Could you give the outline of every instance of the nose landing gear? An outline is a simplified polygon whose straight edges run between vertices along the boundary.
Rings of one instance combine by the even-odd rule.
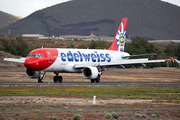
[[[43,78],[46,72],[42,71],[39,72],[40,75],[38,79],[38,83],[43,83]]]
[[[55,75],[53,79],[54,83],[60,82],[58,83],[62,83],[63,79],[63,77],[61,76],[59,76],[59,72],[53,72],[57,75],[56,76]],[[44,79],[43,81],[43,78],[46,72],[42,71],[40,71],[39,74],[38,83],[43,83]]]

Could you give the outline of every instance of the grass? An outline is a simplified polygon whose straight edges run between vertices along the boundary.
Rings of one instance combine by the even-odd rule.
[[[170,103],[180,103],[180,100],[165,100],[161,101],[157,101],[157,102]]]
[[[1,86],[3,87],[0,87],[0,96],[64,96],[83,97],[91,97],[95,95],[99,97],[97,98],[108,99],[116,99],[118,98],[131,99],[172,99],[176,100],[180,99],[179,92],[180,94],[180,88],[157,87],[148,87],[128,86],[122,86],[102,87],[96,87],[84,86],[86,87],[78,86],[79,87],[75,86],[13,86],[9,87],[5,86]]]

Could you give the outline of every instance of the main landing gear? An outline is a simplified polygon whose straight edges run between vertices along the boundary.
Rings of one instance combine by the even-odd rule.
[[[100,76],[102,75],[97,75],[99,76],[95,79],[91,79],[91,83],[95,83],[93,82],[99,83],[100,81]]]
[[[91,79],[91,83],[95,83],[93,82],[99,83],[100,82],[100,78],[102,74],[102,69],[99,67],[97,67],[99,73],[96,79]]]
[[[55,83],[59,82],[62,83],[63,79],[63,77],[62,76],[58,76],[59,74],[59,72],[53,72],[57,75],[56,76],[55,75],[53,79]]]

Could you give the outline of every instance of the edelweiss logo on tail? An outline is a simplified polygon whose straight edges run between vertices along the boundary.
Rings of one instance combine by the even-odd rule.
[[[115,36],[113,41],[109,49],[107,50],[110,50],[124,52],[125,41],[126,37],[126,30],[127,26],[128,18],[123,18],[120,24]]]
[[[122,51],[124,51],[124,47],[126,35],[126,30],[124,30],[124,24],[122,21],[121,26],[121,31],[119,28],[118,33],[115,38],[117,40],[116,44],[118,45],[118,51],[124,52]]]

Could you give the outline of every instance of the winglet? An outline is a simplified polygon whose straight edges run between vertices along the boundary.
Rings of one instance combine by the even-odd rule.
[[[8,58],[8,56],[4,57],[7,58]]]
[[[175,57],[171,59],[174,64]]]

